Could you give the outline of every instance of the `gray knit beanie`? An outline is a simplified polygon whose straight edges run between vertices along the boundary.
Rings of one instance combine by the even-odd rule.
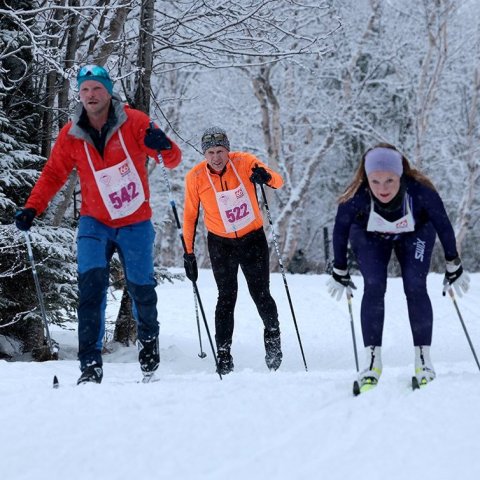
[[[396,150],[389,148],[379,147],[375,147],[365,155],[365,170],[367,177],[373,172],[383,171],[395,173],[396,175],[401,176],[403,172],[402,154]]]
[[[202,152],[205,153],[208,149],[212,147],[219,146],[225,147],[230,152],[230,145],[229,140],[226,133],[223,129],[219,127],[214,126],[205,130],[202,136],[201,144]]]

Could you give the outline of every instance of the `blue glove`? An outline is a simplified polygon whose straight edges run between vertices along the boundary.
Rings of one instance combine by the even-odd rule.
[[[17,211],[15,215],[15,222],[18,229],[22,231],[28,231],[31,227],[35,218],[37,213],[34,208],[24,208]]]
[[[145,144],[148,148],[153,149],[158,151],[163,150],[168,150],[172,147],[171,143],[163,131],[160,129],[152,126],[146,130],[144,141]]]

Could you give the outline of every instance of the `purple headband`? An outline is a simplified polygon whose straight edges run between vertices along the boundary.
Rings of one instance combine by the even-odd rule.
[[[373,172],[381,171],[392,172],[400,176],[401,176],[403,172],[402,155],[397,151],[390,148],[376,147],[368,152],[365,157],[365,170],[367,177]]]

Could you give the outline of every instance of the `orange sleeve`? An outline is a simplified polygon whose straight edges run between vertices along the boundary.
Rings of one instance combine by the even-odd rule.
[[[197,176],[194,169],[187,173],[185,180],[185,194],[184,203],[183,226],[183,234],[187,253],[194,253],[194,243],[196,230],[199,214],[200,201],[197,184]]]
[[[251,154],[245,154],[245,157],[248,163],[247,171],[249,179],[252,172],[252,169],[257,166],[262,167],[270,174],[272,178],[266,185],[269,187],[276,189],[282,187],[284,183],[282,176],[278,173],[269,167],[255,156]]]

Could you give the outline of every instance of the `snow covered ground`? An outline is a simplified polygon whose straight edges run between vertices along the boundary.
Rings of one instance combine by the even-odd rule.
[[[450,298],[441,296],[442,275],[430,274],[429,285],[435,316],[432,355],[438,378],[426,388],[412,393],[409,386],[413,370],[413,351],[401,281],[389,278],[383,351],[384,371],[378,389],[356,398],[352,396],[352,382],[356,374],[347,304],[330,299],[325,288],[326,276],[287,275],[309,371],[305,370],[280,273],[272,275],[272,291],[281,312],[284,358],[280,371],[269,373],[263,360],[262,327],[242,277],[238,302],[233,347],[235,372],[220,380],[214,370],[214,362],[204,328],[201,335],[207,358],[199,359],[199,347],[191,283],[162,284],[158,288],[161,329],[161,352],[160,381],[147,385],[136,383],[140,377],[135,347],[122,347],[104,357],[104,383],[77,387],[76,331],[53,329],[53,336],[61,345],[61,361],[42,363],[0,361],[0,423],[2,434],[0,453],[0,478],[9,480],[52,479],[85,480],[162,479],[364,479],[399,480],[417,478],[425,480],[480,479],[480,374]],[[471,292],[458,302],[474,345],[480,354],[480,274],[473,274]],[[198,282],[212,335],[216,290],[210,270],[202,270]],[[358,345],[363,362],[359,314],[361,292],[352,300]],[[109,304],[109,315],[113,320],[117,304]],[[60,388],[52,389],[53,375],[59,378]],[[361,291],[362,278],[353,278]]]

